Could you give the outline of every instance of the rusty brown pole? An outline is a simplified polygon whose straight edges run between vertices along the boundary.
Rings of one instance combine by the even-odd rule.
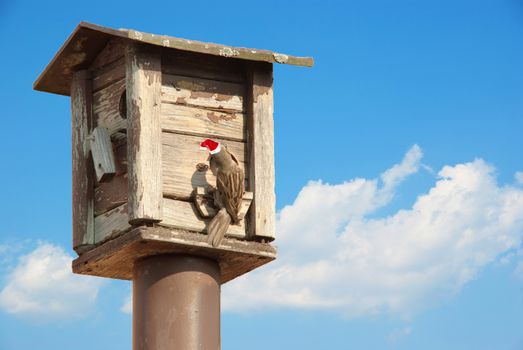
[[[184,255],[176,255],[170,254],[147,257],[136,262],[133,271],[133,350],[220,350],[220,270],[217,262],[206,258]]]

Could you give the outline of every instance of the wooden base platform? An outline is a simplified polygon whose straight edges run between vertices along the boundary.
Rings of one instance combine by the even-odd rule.
[[[160,227],[143,227],[133,229],[82,254],[72,262],[73,273],[127,280],[131,280],[134,263],[136,260],[147,256],[163,254],[181,254],[201,256],[210,258],[219,262],[221,273],[221,280],[222,284],[265,264],[276,258],[276,249],[268,243],[263,243],[225,238],[219,247],[214,248],[207,243],[207,236],[202,234]]]

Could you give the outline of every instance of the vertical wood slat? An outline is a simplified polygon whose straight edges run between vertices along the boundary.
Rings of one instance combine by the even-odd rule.
[[[275,180],[274,157],[274,131],[273,108],[273,75],[272,64],[268,63],[252,64],[252,69],[249,74],[249,96],[248,109],[249,113],[250,173],[251,182],[250,191],[254,193],[254,200],[250,209],[249,233],[251,238],[259,238],[270,241],[275,238]]]
[[[91,149],[91,153],[98,182],[108,182],[113,178],[116,173],[116,167],[114,158],[113,149],[109,134],[108,129],[103,127],[95,127],[89,138]]]
[[[161,141],[161,53],[160,48],[133,43],[129,43],[126,52],[126,76],[127,98],[128,172],[129,194],[128,203],[129,221],[133,223],[162,221],[162,175],[161,152],[162,148]]]
[[[72,202],[73,248],[78,252],[83,251],[82,246],[94,244],[94,171],[91,158],[89,156],[89,142],[88,138],[92,125],[92,83],[86,70],[75,72],[72,79],[70,93],[71,101],[72,123],[72,166],[73,164],[72,173],[73,195]]]

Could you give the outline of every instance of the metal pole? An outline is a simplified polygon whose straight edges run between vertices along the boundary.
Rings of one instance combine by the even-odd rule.
[[[160,255],[145,258],[136,262],[133,271],[133,350],[220,350],[220,270],[217,262],[206,258],[184,255]]]

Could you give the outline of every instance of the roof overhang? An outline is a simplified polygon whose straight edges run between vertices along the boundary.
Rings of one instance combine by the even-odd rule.
[[[313,63],[312,57],[297,57],[271,51],[227,46],[219,44],[209,43],[141,32],[130,29],[114,29],[85,22],[81,22],[76,28],[32,86],[36,90],[64,95],[69,95],[71,79],[74,72],[88,67],[105,46],[111,38],[116,37],[158,46],[186,51],[238,59],[311,67]]]

